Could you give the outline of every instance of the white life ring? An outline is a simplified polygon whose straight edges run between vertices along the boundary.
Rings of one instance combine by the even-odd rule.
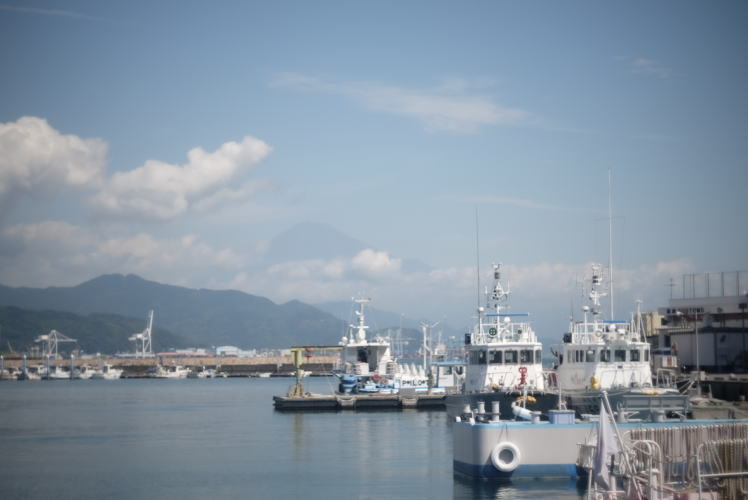
[[[519,465],[521,460],[521,456],[519,448],[511,442],[506,441],[498,444],[493,448],[490,456],[492,464],[500,471],[505,472],[513,472]]]

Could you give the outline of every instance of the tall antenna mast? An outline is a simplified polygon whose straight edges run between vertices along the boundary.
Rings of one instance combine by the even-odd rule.
[[[609,185],[608,207],[609,217],[609,261],[610,283],[610,318],[612,321],[615,317],[614,312],[614,289],[613,266],[613,251],[612,228],[612,173],[611,169],[608,169]]]
[[[479,248],[479,228],[478,213],[478,209],[476,206],[475,213],[476,242],[476,268],[477,290],[477,307],[480,308],[481,306],[481,298],[480,275]]]

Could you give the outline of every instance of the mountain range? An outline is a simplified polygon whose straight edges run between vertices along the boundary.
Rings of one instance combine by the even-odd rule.
[[[154,325],[166,329],[179,337],[182,344],[197,346],[235,345],[245,348],[283,348],[298,344],[336,344],[345,330],[345,323],[332,315],[297,300],[278,305],[268,299],[232,290],[221,291],[189,288],[162,284],[146,280],[134,275],[110,274],[70,287],[29,288],[0,286],[0,305],[12,306],[30,311],[61,311],[84,316],[92,314],[112,314],[132,318],[144,318],[140,321],[143,326],[149,310],[155,310]],[[78,334],[71,329],[66,335],[74,337]],[[27,333],[34,336],[44,332],[37,331]]]
[[[106,274],[75,286],[39,288],[0,286],[0,305],[9,307],[0,318],[0,328],[5,327],[3,338],[29,347],[35,337],[54,328],[87,344],[93,340],[85,332],[100,331],[101,341],[81,347],[105,351],[109,349],[128,350],[127,336],[142,330],[149,310],[155,310],[154,333],[154,347],[166,347],[235,345],[244,348],[282,348],[300,344],[315,345],[337,344],[349,323],[353,321],[352,304],[347,301],[325,303],[313,306],[294,300],[279,305],[266,298],[232,290],[194,289],[152,282],[132,274]],[[351,258],[370,246],[326,224],[304,222],[279,234],[270,242],[261,265],[266,267],[281,262],[317,259]],[[367,308],[367,322],[371,327],[370,332],[401,327],[413,329],[408,336],[420,338],[419,321],[395,313]],[[403,268],[426,271],[429,267],[416,259],[401,259]],[[162,343],[158,338],[159,333],[166,342]]]

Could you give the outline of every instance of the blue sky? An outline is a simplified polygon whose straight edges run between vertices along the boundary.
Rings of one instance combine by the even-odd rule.
[[[236,288],[276,300],[345,300],[361,290],[373,296],[379,307],[467,326],[475,301],[475,211],[479,217],[482,266],[487,273],[491,260],[505,263],[517,308],[531,309],[541,334],[554,338],[564,327],[575,282],[593,260],[607,263],[607,169],[613,172],[614,237],[622,310],[641,297],[649,309],[664,304],[668,279],[689,272],[748,269],[745,225],[748,145],[748,35],[746,2],[219,2],[0,2],[0,208],[0,282],[12,285],[71,285],[105,272],[134,272],[148,279],[197,287]],[[333,256],[262,268],[263,252],[275,235],[305,221],[327,224],[369,245],[370,251],[352,258]],[[432,269],[418,273],[405,272],[401,259],[419,259]]]

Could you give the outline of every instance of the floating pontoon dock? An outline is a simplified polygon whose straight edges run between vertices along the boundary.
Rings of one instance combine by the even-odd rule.
[[[276,411],[320,411],[389,409],[397,410],[406,409],[445,409],[445,394],[437,394],[417,393],[406,390],[402,390],[399,394],[352,394],[348,395],[338,394],[333,395],[317,394],[309,394],[297,396],[273,396]]]

